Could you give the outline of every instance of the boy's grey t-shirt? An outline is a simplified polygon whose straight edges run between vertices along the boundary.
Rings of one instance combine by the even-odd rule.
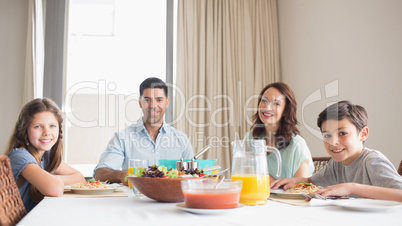
[[[341,162],[336,162],[332,159],[328,162],[326,166],[312,176],[311,179],[314,184],[324,187],[337,184],[350,182],[362,184],[382,187],[402,189],[402,177],[397,172],[395,168],[385,155],[378,151],[364,148],[361,154],[349,165],[345,165]]]

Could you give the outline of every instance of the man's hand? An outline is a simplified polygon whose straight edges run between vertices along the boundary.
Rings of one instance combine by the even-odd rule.
[[[121,183],[126,186],[128,185],[128,182],[125,181],[125,177],[128,172],[129,171],[124,171],[115,170],[107,168],[100,168],[96,170],[95,175],[95,179],[101,181],[106,181],[110,183]]]
[[[123,174],[122,172],[121,177],[123,178],[120,178],[122,184],[126,186],[128,186],[128,179],[126,182],[126,177],[128,172],[126,171],[122,171],[120,171],[125,173]]]

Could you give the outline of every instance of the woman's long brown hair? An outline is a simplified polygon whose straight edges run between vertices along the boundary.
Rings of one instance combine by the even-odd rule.
[[[23,148],[29,151],[30,154],[35,157],[39,165],[41,165],[41,160],[38,155],[37,149],[31,145],[29,145],[28,128],[37,113],[46,112],[52,112],[57,120],[59,125],[59,134],[58,139],[51,149],[48,152],[49,160],[50,162],[45,170],[50,173],[54,173],[55,170],[60,166],[62,159],[63,144],[62,141],[62,124],[63,120],[61,112],[59,108],[56,103],[51,100],[47,98],[37,98],[27,103],[22,109],[18,118],[11,136],[8,143],[5,154],[7,155],[10,154],[13,149],[18,148]],[[31,184],[30,191],[30,196],[33,201],[38,202],[43,199],[44,196],[40,193],[38,189]]]
[[[267,89],[271,88],[275,88],[281,92],[285,97],[286,101],[286,105],[282,116],[278,130],[274,136],[274,141],[275,145],[278,149],[282,149],[289,145],[293,135],[299,134],[299,130],[297,128],[298,123],[296,114],[297,106],[296,100],[293,92],[286,83],[278,82],[269,84],[263,88],[259,95],[258,100],[257,106],[258,110],[253,116],[253,120],[254,122],[251,128],[253,132],[252,134],[254,138],[258,138],[265,134],[265,125],[261,120],[259,116],[259,106],[263,95]],[[280,143],[284,139],[284,144]]]

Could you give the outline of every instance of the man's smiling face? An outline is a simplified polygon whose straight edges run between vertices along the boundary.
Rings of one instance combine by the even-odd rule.
[[[148,88],[143,91],[143,95],[140,97],[139,104],[142,109],[144,116],[144,124],[152,126],[154,125],[156,126],[160,126],[163,122],[164,115],[167,108],[168,108],[169,102],[169,98],[165,96],[164,90],[161,88]]]

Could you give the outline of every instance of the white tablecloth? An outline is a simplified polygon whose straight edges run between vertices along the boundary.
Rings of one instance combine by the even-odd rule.
[[[198,215],[182,211],[176,207],[177,203],[163,203],[157,202],[145,197],[141,198],[133,197],[130,191],[128,191],[129,197],[81,198],[70,198],[66,197],[54,198],[46,198],[42,201],[24,218],[20,221],[18,225],[54,225],[59,226],[66,225],[70,226],[79,225],[156,225],[164,226],[168,225],[181,226],[181,225],[190,226],[200,225],[204,226],[211,225],[250,225],[258,223],[258,225],[276,225],[280,226],[295,225],[318,225],[322,226],[333,225],[360,225],[364,226],[393,225],[402,225],[402,208],[394,209],[388,211],[372,212],[354,211],[335,206],[312,207],[308,206],[295,206],[269,200],[266,205],[260,206],[246,206],[223,214],[213,215]]]

